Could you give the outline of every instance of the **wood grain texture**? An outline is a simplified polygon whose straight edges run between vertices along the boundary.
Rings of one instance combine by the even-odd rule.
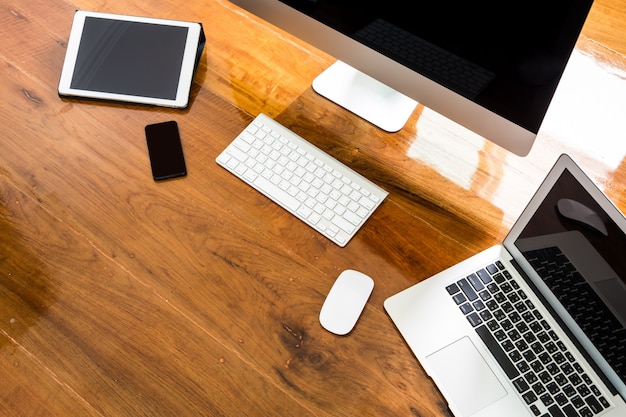
[[[560,152],[570,152],[623,210],[626,206],[624,150],[611,134],[594,136],[592,144],[571,143],[570,122],[559,120],[560,99],[530,155],[522,159],[471,135],[441,138],[428,132],[443,127],[421,106],[399,134],[386,134],[319,97],[309,86],[314,77],[334,60],[329,56],[269,26],[224,0],[186,1],[0,0],[1,135],[0,146],[0,416],[179,416],[288,415],[344,416],[449,416],[444,401],[401,339],[381,306],[385,298],[500,240]],[[56,91],[72,17],[76,8],[204,22],[208,42],[193,87],[191,105],[186,111],[58,98]],[[340,249],[218,166],[214,158],[251,119],[262,110],[391,192],[389,197],[347,247]],[[318,311],[337,274],[351,267],[374,277],[376,287],[355,330],[345,338],[332,335],[319,326]],[[624,7],[613,0],[596,1],[578,50],[594,59],[594,69],[613,80],[624,65]],[[147,124],[172,119],[179,123],[189,174],[185,178],[159,183],[152,181],[143,128]],[[608,119],[602,107],[584,107],[590,126]],[[626,105],[615,98],[616,114],[624,114]],[[593,101],[582,95],[581,106]],[[626,84],[622,77],[615,94]]]

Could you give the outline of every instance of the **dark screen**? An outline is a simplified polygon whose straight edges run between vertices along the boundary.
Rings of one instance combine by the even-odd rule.
[[[626,259],[624,255],[626,246],[626,237],[620,228],[575,178],[569,171],[565,170],[532,217],[520,235],[515,244],[546,285],[602,354],[622,380],[626,382],[626,363],[623,358],[626,344]],[[565,202],[569,202],[568,206],[561,206]]]
[[[169,121],[145,126],[146,138],[151,165],[152,172],[154,180],[163,180],[183,176],[187,173],[185,160],[181,140],[179,135],[178,124],[174,121]]]
[[[422,2],[395,0],[366,2],[359,0],[280,0],[284,3],[387,56],[529,130],[537,132],[591,6],[593,0],[528,0],[520,2],[484,1],[474,2],[445,0]]]
[[[187,35],[187,28],[181,27],[87,17],[85,21],[83,33],[78,52],[74,74],[71,84],[72,88],[77,89],[164,99],[175,99],[177,90]]]

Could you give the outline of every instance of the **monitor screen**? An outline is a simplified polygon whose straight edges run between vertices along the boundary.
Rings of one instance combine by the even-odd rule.
[[[393,0],[366,2],[359,0],[230,0],[241,7],[333,56],[340,65],[333,65],[313,83],[313,88],[325,96],[323,83],[330,82],[331,99],[386,130],[393,131],[401,129],[418,102],[516,154],[527,155],[536,137],[593,1],[589,0],[528,0],[516,2],[469,2],[462,1],[412,2],[404,0]],[[365,96],[354,93],[352,83],[372,91],[372,102],[384,103],[381,110],[361,109],[349,101],[363,103]],[[402,121],[386,125],[373,120],[388,107],[394,115],[404,113],[393,107],[407,102],[409,110],[405,111]],[[390,99],[386,87],[398,92],[404,99]]]

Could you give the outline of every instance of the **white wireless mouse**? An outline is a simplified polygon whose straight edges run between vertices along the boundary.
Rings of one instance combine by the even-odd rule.
[[[374,286],[374,281],[368,276],[360,272],[353,270],[345,270],[340,274],[331,288],[321,308],[319,318],[321,325],[327,330],[338,335],[345,335],[351,331],[359,318],[372,291]]]

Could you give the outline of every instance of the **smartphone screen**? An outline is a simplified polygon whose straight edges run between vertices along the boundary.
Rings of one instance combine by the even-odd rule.
[[[156,181],[185,176],[187,172],[178,126],[176,121],[165,122],[147,125],[145,129],[146,138],[153,178]]]

